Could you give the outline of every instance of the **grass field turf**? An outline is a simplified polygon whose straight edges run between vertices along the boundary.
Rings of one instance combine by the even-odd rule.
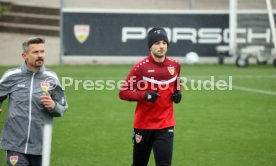
[[[184,90],[182,103],[175,106],[175,114],[177,122],[175,129],[174,155],[172,165],[178,166],[276,166],[276,96],[276,69],[270,65],[264,66],[251,65],[244,69],[237,68],[233,65],[183,65],[181,75],[193,79],[210,79],[210,76],[215,76],[215,80],[223,79],[228,81],[228,76],[232,76],[234,86],[250,88],[250,92],[236,89],[223,91],[216,90],[210,91]],[[62,118],[55,119],[51,159],[51,166],[124,166],[131,165],[132,155],[132,124],[135,106],[134,102],[121,101],[118,97],[118,90],[94,90],[86,91],[80,85],[77,91],[73,86],[65,89],[69,105],[69,109]],[[50,66],[49,68],[57,72],[60,77],[71,77],[77,80],[106,80],[111,79],[124,80],[132,65],[85,65],[83,66]],[[5,152],[0,150],[0,166],[5,165]],[[6,112],[0,114],[0,129],[4,126]],[[252,89],[273,92],[269,95],[252,91]],[[9,67],[0,67],[0,75]],[[149,166],[155,165],[152,154]],[[4,110],[8,103],[4,103]]]

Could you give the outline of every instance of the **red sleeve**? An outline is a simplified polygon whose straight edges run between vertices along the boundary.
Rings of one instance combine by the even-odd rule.
[[[182,73],[180,73],[181,71],[181,67],[179,63],[177,66],[177,70],[178,74],[177,75],[177,79],[175,85],[175,90],[183,91],[182,90],[182,82],[180,74]]]
[[[130,101],[138,101],[143,100],[145,95],[145,91],[139,91],[139,89],[137,89],[137,82],[142,79],[140,74],[139,73],[139,72],[135,65],[131,70],[126,79],[120,90],[119,95],[120,99]]]

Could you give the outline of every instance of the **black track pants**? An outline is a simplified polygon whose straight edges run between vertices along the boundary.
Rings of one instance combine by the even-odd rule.
[[[172,154],[173,148],[174,128],[170,127],[171,128],[167,128],[159,130],[148,130],[134,129],[133,144],[134,144],[133,151],[133,166],[147,166],[152,148],[153,150],[154,156],[155,158],[156,166],[171,166]]]

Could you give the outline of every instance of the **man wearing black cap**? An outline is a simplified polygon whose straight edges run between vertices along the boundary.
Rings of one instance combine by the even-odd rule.
[[[133,141],[134,145],[133,152],[133,166],[147,166],[151,151],[153,149],[155,160],[157,166],[170,166],[172,158],[173,142],[175,121],[173,103],[179,103],[181,100],[181,87],[179,79],[180,73],[180,64],[174,60],[167,57],[166,56],[167,49],[169,44],[166,32],[162,27],[155,27],[148,32],[148,43],[150,54],[145,58],[136,64],[133,67],[127,77],[125,82],[121,88],[119,95],[122,100],[132,101],[136,101],[137,103],[134,120],[134,130]]]

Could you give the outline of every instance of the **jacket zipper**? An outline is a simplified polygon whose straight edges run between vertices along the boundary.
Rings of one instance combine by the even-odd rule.
[[[27,137],[25,149],[25,154],[27,154],[28,146],[29,139],[30,135],[31,124],[32,112],[32,100],[33,86],[33,82],[35,73],[32,74],[30,89],[29,104],[29,116],[28,120],[29,120],[28,128]]]

